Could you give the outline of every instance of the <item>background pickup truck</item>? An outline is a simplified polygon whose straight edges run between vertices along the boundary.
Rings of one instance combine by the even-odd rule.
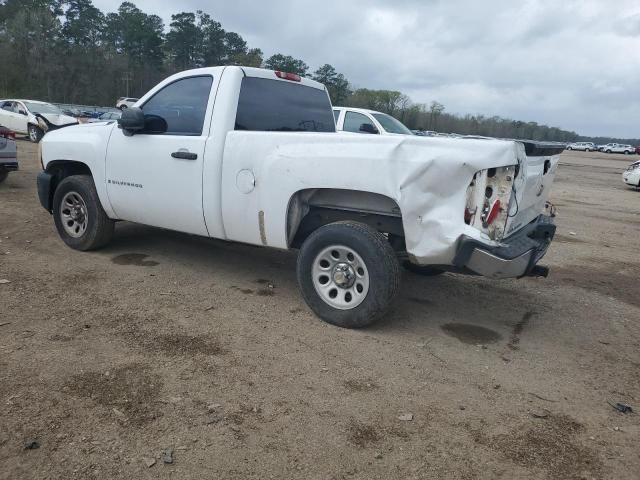
[[[42,142],[42,171],[37,178],[40,203],[53,214],[56,228],[67,246],[83,251],[105,246],[113,236],[115,220],[125,220],[187,233],[282,249],[299,249],[297,275],[302,293],[309,307],[322,319],[342,327],[366,327],[384,314],[399,289],[401,262],[427,274],[451,270],[499,278],[524,276],[533,271],[556,232],[550,217],[543,214],[561,148],[514,141],[336,134],[331,102],[323,85],[293,74],[241,67],[216,67],[178,73],[159,84],[114,122],[79,125],[49,133]]]
[[[9,172],[18,170],[17,150],[15,141],[11,140],[0,135],[0,183],[4,182],[7,179]]]

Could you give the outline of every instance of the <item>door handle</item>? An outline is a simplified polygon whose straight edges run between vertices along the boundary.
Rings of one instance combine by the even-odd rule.
[[[178,159],[189,160],[197,160],[198,156],[196,153],[192,153],[188,151],[184,150],[179,150],[181,151],[174,152],[171,154],[172,158]]]

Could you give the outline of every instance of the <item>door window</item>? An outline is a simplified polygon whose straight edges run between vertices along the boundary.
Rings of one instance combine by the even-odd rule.
[[[345,131],[357,133],[369,133],[360,129],[363,124],[368,124],[373,126],[373,122],[366,116],[362,114],[355,112],[347,111],[345,117],[343,130]]]
[[[202,136],[204,120],[213,81],[212,76],[199,76],[181,79],[166,86],[145,103],[142,108],[145,115],[154,115],[163,118],[167,123],[166,135]]]

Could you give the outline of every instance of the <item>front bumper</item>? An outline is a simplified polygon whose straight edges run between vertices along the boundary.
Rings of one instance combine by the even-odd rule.
[[[529,274],[546,253],[549,246],[555,234],[556,227],[551,216],[540,215],[536,220],[501,242],[499,246],[493,247],[470,237],[463,236],[459,243],[457,253],[453,263],[458,268],[465,269],[490,278],[518,278]]]

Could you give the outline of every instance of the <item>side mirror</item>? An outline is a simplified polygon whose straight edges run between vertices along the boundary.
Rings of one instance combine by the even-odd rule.
[[[163,134],[167,132],[168,128],[168,124],[166,120],[162,117],[157,115],[150,114],[144,116],[144,133],[149,134]]]
[[[23,110],[19,110],[19,112],[18,112],[20,115],[27,116],[27,112]]]
[[[378,134],[379,132],[377,128],[373,125],[369,123],[362,123],[359,129],[360,132],[371,134]]]
[[[145,130],[145,117],[142,109],[132,107],[123,111],[121,117],[118,121],[118,127],[122,129],[125,135],[130,136]]]

